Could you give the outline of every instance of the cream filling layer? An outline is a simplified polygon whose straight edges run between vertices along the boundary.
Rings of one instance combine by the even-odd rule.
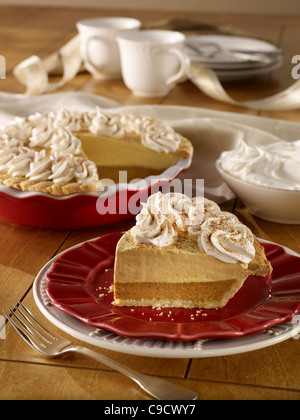
[[[224,281],[234,279],[244,278],[246,274],[247,265],[242,263],[232,264],[228,264],[204,253],[183,253],[180,249],[163,253],[158,250],[152,249],[151,255],[146,252],[140,252],[129,248],[128,250],[122,252],[122,258],[118,258],[116,262],[115,272],[118,283],[126,283],[130,279],[135,279],[132,283],[170,283],[192,283],[207,282]],[[140,267],[144,267],[139,272],[137,277],[136,264],[137,260]],[[118,273],[126,273],[126,276],[118,276]]]
[[[110,138],[99,136],[86,132],[84,133],[78,133],[77,136],[81,140],[82,148],[88,159],[92,160],[99,167],[103,166],[136,167],[150,167],[154,169],[164,169],[176,163],[179,157],[172,153],[160,154],[156,151],[147,149],[138,141],[126,141],[116,138]]]

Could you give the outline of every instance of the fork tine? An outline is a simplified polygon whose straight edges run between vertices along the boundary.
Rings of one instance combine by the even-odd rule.
[[[28,334],[30,334],[31,337],[36,340],[39,345],[45,348],[45,344],[41,341],[41,337],[38,337],[26,323],[22,321],[22,319],[10,308],[8,308],[11,314],[11,319],[10,317],[11,321],[13,317],[16,318],[16,319],[20,325],[18,331],[21,329],[20,326],[23,327]],[[14,326],[18,326],[14,321]],[[25,334],[24,330],[22,330],[24,334]],[[26,336],[29,338],[30,338],[28,335]]]
[[[20,302],[18,302],[18,305],[22,307],[27,314],[27,315],[22,312],[19,308],[19,307],[14,305],[14,307],[22,316],[32,327],[41,337],[49,343],[51,344],[53,342],[49,340],[49,338],[45,335],[45,331],[52,340],[56,340],[58,338],[52,333],[36,319],[30,311]],[[36,323],[43,331],[37,328]],[[35,324],[33,322],[34,320]]]
[[[7,319],[9,323],[11,323],[16,330],[26,342],[34,348],[40,351],[40,347],[21,329],[15,322],[12,318],[12,316],[9,316],[3,309],[2,313],[3,312]],[[14,316],[13,310],[12,312],[10,308],[9,309],[13,316]]]
[[[18,302],[19,306],[21,306],[26,312],[36,323],[37,324],[44,330],[54,339],[58,338],[57,337],[54,333],[45,327],[41,322],[37,320],[31,312],[22,302]]]

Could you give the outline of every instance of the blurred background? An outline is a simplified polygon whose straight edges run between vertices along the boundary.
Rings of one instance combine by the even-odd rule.
[[[163,2],[160,0],[130,0],[126,2],[123,0],[68,0],[0,0],[0,4],[14,5],[34,5],[41,6],[82,7],[86,8],[88,7],[106,9],[104,8],[115,9],[138,9],[142,10],[146,9],[165,10],[170,10],[174,11],[179,10],[191,11],[241,13],[285,15],[300,15],[300,1],[298,0],[217,0],[164,0]]]

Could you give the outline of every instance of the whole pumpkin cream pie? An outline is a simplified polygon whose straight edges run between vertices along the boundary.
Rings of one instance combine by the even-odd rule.
[[[68,195],[74,193],[103,190],[102,180],[106,178],[118,183],[119,179],[119,171],[127,171],[127,181],[138,178],[142,179],[148,176],[159,174],[183,158],[193,156],[193,148],[190,142],[160,120],[144,116],[122,113],[110,113],[97,108],[93,111],[82,112],[63,110],[46,114],[37,113],[26,118],[16,118],[8,125],[0,128],[0,183],[24,191],[34,191],[48,193],[54,195]]]
[[[266,276],[272,272],[272,268],[265,255],[264,249],[249,229],[239,221],[235,215],[220,210],[219,206],[212,201],[200,197],[192,198],[176,193],[165,194],[157,193],[151,196],[143,206],[141,213],[136,217],[136,225],[121,238],[117,245],[114,272],[114,305],[119,306],[129,306],[221,308],[236,294],[249,275]]]

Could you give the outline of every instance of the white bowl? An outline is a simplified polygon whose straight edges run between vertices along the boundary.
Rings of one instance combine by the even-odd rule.
[[[220,160],[216,160],[216,167],[219,173],[230,188],[236,195],[247,207],[250,213],[262,219],[273,222],[285,224],[300,224],[300,191],[279,189],[257,185],[243,181],[229,174],[222,169]]]

